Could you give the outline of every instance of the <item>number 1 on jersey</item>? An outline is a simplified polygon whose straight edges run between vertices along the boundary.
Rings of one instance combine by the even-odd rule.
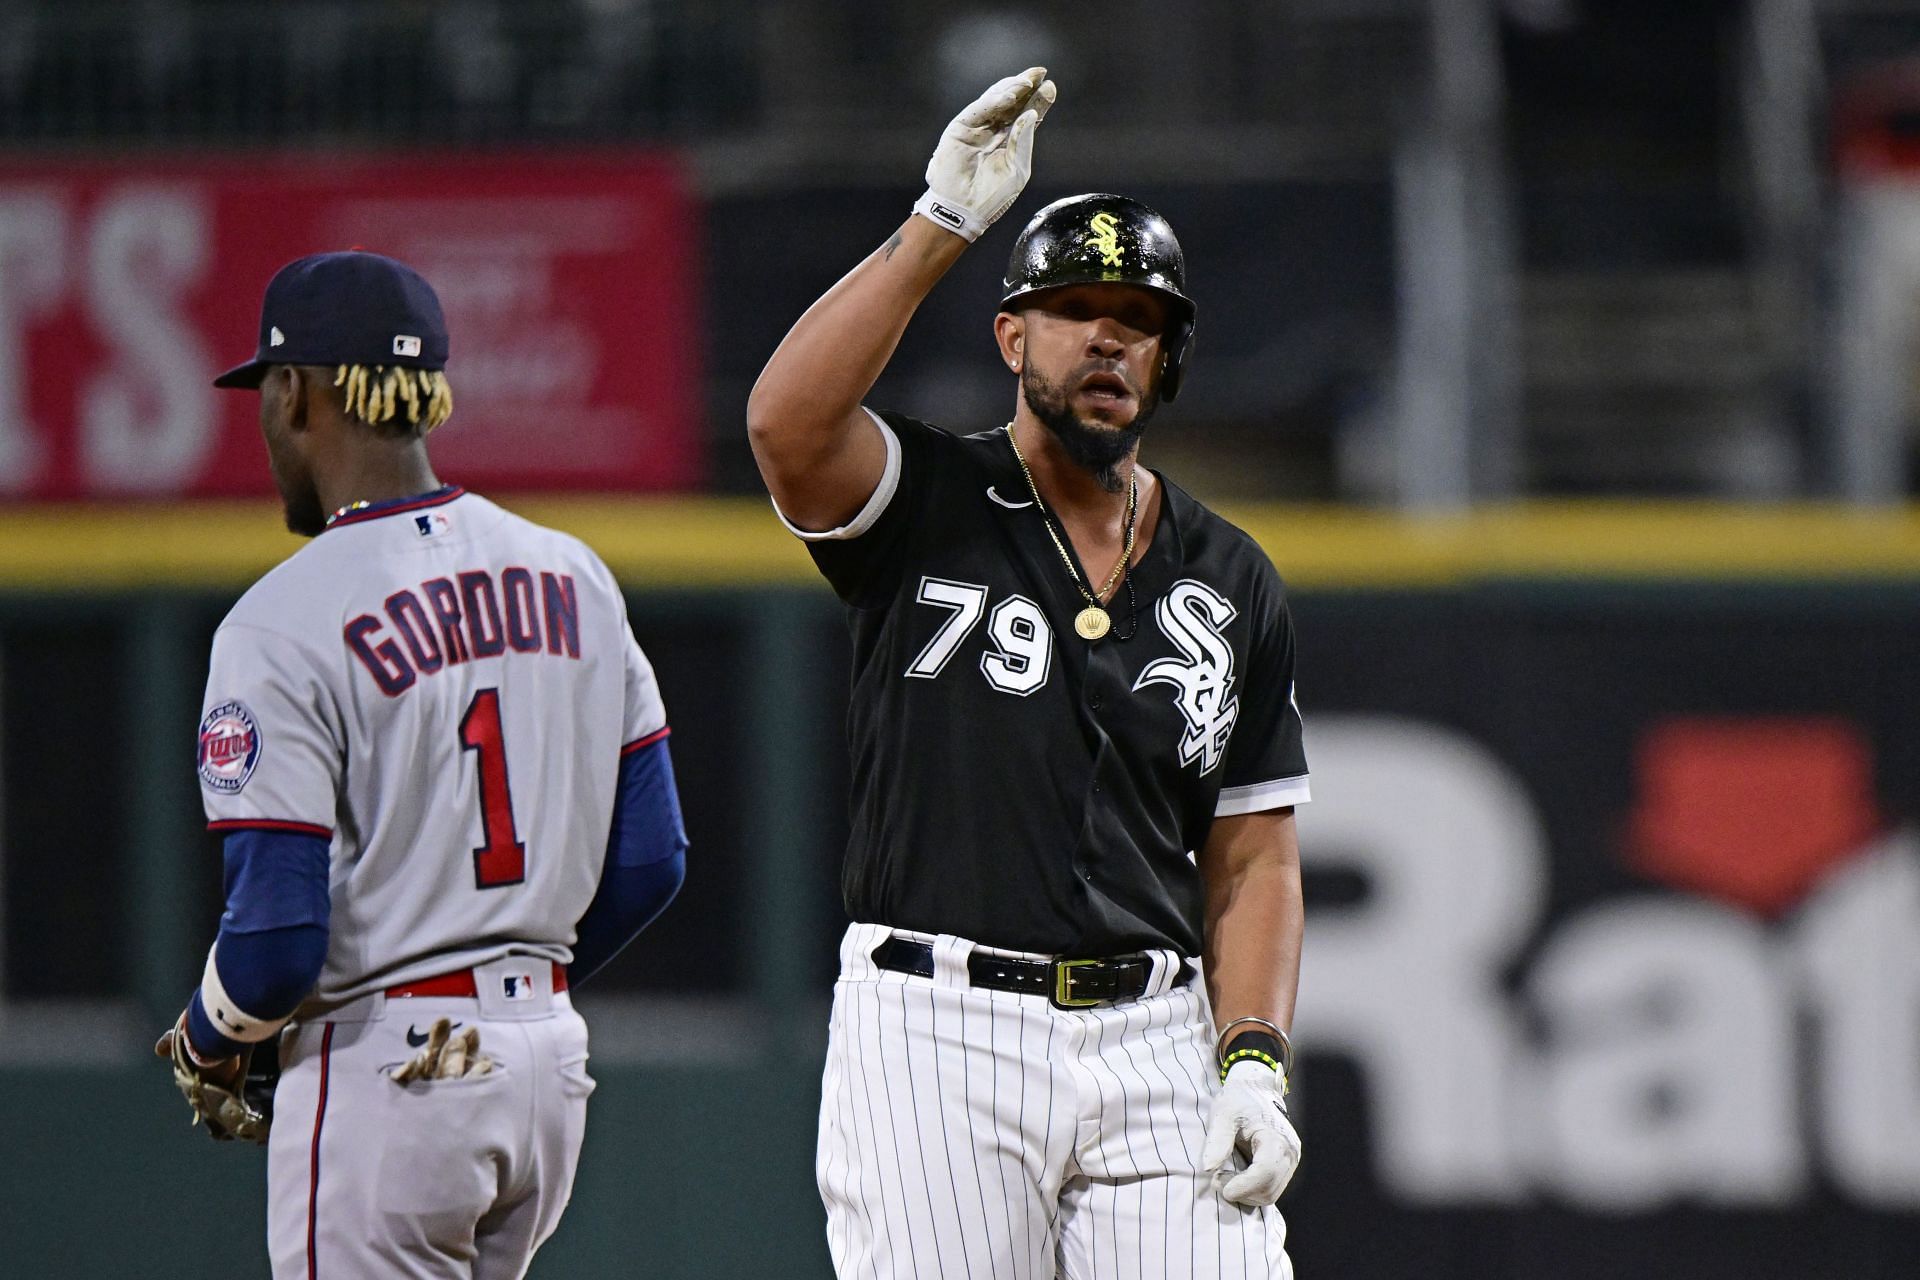
[[[477,888],[485,889],[521,883],[525,877],[525,846],[518,839],[509,787],[498,689],[488,688],[477,692],[459,724],[463,750],[473,750],[478,756],[483,845],[473,850]]]

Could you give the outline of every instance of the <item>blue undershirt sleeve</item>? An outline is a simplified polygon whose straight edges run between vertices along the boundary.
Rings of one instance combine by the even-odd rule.
[[[668,905],[684,881],[687,842],[667,742],[662,738],[622,754],[605,865],[596,895],[577,926],[572,962],[568,970],[569,986],[577,986],[610,961]]]
[[[224,843],[225,908],[215,950],[216,972],[230,1000],[251,1017],[274,1021],[291,1015],[317,982],[326,957],[330,908],[328,839],[309,834],[252,828],[230,831]],[[250,1047],[221,1033],[207,1014],[198,989],[188,1005],[189,1042],[202,1057],[227,1057]]]

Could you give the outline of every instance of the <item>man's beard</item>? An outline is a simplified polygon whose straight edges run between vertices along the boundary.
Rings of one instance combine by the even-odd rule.
[[[322,509],[317,490],[310,486],[301,491],[290,493],[282,489],[283,507],[286,526],[290,532],[305,537],[316,537],[327,528],[326,514]]]
[[[1120,494],[1124,488],[1117,466],[1133,452],[1158,404],[1158,394],[1144,395],[1131,385],[1138,407],[1134,417],[1122,428],[1090,423],[1076,416],[1070,406],[1067,387],[1075,386],[1091,372],[1110,369],[1102,362],[1090,362],[1074,370],[1064,382],[1053,382],[1030,365],[1022,371],[1021,386],[1023,399],[1036,418],[1048,428],[1072,462],[1090,473],[1106,492]]]

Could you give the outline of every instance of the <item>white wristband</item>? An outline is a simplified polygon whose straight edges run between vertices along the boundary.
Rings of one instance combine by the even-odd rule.
[[[268,1039],[289,1021],[291,1015],[275,1019],[263,1019],[250,1014],[239,1008],[225,992],[216,964],[217,947],[210,949],[200,987],[203,1008],[217,1030],[231,1039],[246,1043],[257,1043]]]
[[[914,203],[913,212],[972,243],[986,230],[990,222],[951,200],[939,196],[930,188]]]

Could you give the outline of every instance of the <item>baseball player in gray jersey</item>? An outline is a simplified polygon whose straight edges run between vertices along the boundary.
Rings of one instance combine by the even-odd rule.
[[[197,762],[210,828],[224,833],[225,911],[198,990],[158,1046],[198,1117],[214,1134],[268,1144],[270,1258],[275,1277],[518,1277],[556,1225],[571,1190],[590,1091],[587,1031],[568,994],[667,905],[683,877],[685,847],[660,696],[610,571],[584,545],[435,479],[424,438],[451,413],[445,326],[433,290],[409,267],[373,253],[320,254],[286,266],[267,287],[256,358],[221,376],[216,385],[259,388],[262,429],[290,528],[314,540],[247,591],[215,634]]]

